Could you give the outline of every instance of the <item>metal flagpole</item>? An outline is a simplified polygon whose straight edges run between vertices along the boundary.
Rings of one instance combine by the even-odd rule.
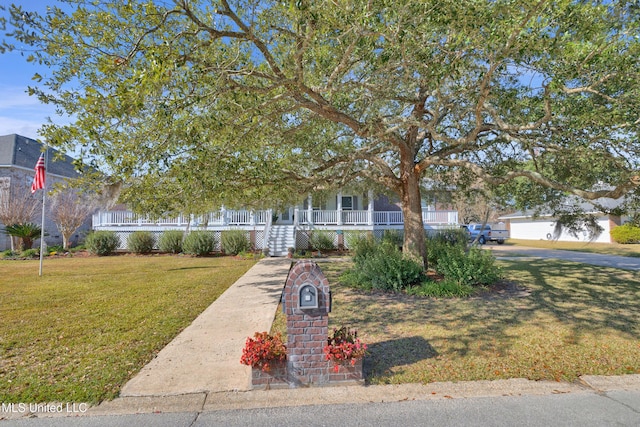
[[[46,190],[46,173],[48,165],[48,145],[45,145],[45,152],[44,156],[45,160],[45,179],[43,183],[42,194],[42,205],[41,228],[40,246],[39,269],[39,276],[42,276],[43,272],[43,261],[45,241],[44,242],[45,228],[45,212]]]

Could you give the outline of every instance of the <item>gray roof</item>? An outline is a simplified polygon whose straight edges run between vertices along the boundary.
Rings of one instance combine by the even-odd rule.
[[[43,149],[43,144],[33,139],[14,134],[9,135],[0,136],[0,166],[15,166],[33,169]],[[58,158],[59,152],[51,148],[47,149],[48,160],[47,173],[68,177],[74,177],[78,176],[73,164],[73,158],[64,154],[62,159]]]

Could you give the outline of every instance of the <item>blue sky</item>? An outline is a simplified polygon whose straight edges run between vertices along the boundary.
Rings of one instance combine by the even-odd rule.
[[[47,72],[35,64],[26,62],[26,55],[22,56],[19,51],[0,54],[0,135],[17,134],[36,139],[40,138],[38,130],[50,117],[56,123],[68,123],[70,119],[56,115],[53,106],[42,104],[34,97],[26,93],[28,85],[35,85],[31,78],[37,71],[44,76]],[[12,2],[22,5],[25,10],[33,10],[42,11],[46,10],[46,5],[52,5],[57,3],[53,0],[24,0]],[[5,39],[3,32],[1,39]]]

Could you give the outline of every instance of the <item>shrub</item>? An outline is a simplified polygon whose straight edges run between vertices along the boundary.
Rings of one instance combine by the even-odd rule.
[[[184,233],[179,230],[169,230],[162,233],[159,239],[158,244],[159,249],[161,252],[177,254],[182,252],[183,248],[183,241]]]
[[[27,249],[23,251],[22,252],[20,255],[22,258],[34,258],[39,257],[39,250],[37,249]]]
[[[75,246],[69,249],[69,250],[71,253],[75,253],[80,251],[84,251],[86,248],[86,244],[82,244]]]
[[[387,242],[393,245],[398,247],[402,247],[403,243],[403,234],[398,230],[384,230],[383,233],[382,240],[383,242]]]
[[[2,252],[1,255],[2,258],[12,258],[17,256],[17,253],[9,249]]]
[[[360,240],[367,238],[369,234],[364,231],[348,230],[343,231],[343,236],[346,247],[350,250],[354,249],[354,245]]]
[[[241,252],[248,251],[250,248],[250,243],[244,230],[229,230],[221,232],[221,246],[224,252],[228,254],[236,255]]]
[[[460,285],[488,285],[494,283],[501,278],[502,272],[500,268],[495,265],[495,259],[491,252],[475,247],[466,252],[457,246],[450,246],[444,250],[440,259],[436,262],[435,267],[436,272],[443,275],[445,280],[449,280]]]
[[[414,260],[404,256],[394,244],[387,241],[377,244],[371,239],[361,239],[356,245],[353,259],[356,266],[341,277],[342,281],[348,285],[370,289],[377,289],[397,292],[421,282],[424,278],[422,266]]]
[[[146,254],[152,252],[155,244],[155,240],[153,236],[150,232],[146,231],[137,231],[132,233],[128,236],[127,243],[128,250],[134,253],[142,254]]]
[[[112,254],[119,247],[120,241],[116,233],[112,231],[96,231],[87,235],[85,242],[88,251],[96,255],[105,256]]]
[[[51,246],[48,246],[47,249],[48,254],[53,255],[60,253],[64,253],[65,251],[64,247],[61,245],[55,245]]]
[[[370,237],[359,238],[351,240],[350,245],[350,250],[352,253],[353,261],[357,264],[366,258],[374,254],[377,249],[377,245],[373,237],[369,236]]]
[[[616,243],[623,244],[627,244],[640,243],[640,227],[635,225],[632,223],[627,223],[620,226],[614,228],[610,231],[610,235]]]
[[[183,243],[183,249],[185,253],[198,256],[204,256],[214,251],[216,243],[213,233],[205,231],[193,231],[186,236]]]
[[[335,249],[335,248],[332,236],[330,233],[323,231],[313,231],[309,239],[309,243],[313,249],[320,251],[327,251]]]
[[[463,229],[442,229],[427,236],[427,257],[429,265],[433,265],[437,264],[438,260],[447,256],[447,252],[452,248],[456,248],[460,251],[465,251],[468,244],[468,233]]]

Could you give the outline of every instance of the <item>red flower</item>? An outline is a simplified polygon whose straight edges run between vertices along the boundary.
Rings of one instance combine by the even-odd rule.
[[[272,336],[266,332],[256,332],[253,339],[248,337],[246,342],[240,362],[243,364],[258,368],[265,372],[270,370],[272,362],[281,361],[285,360],[287,351],[286,347],[282,341],[280,334],[276,334]]]
[[[357,338],[357,331],[352,331],[343,326],[333,331],[333,336],[328,338],[328,344],[323,349],[327,360],[333,361],[334,365],[334,370],[338,373],[340,364],[348,362],[353,366],[360,359],[366,355],[367,346]]]

